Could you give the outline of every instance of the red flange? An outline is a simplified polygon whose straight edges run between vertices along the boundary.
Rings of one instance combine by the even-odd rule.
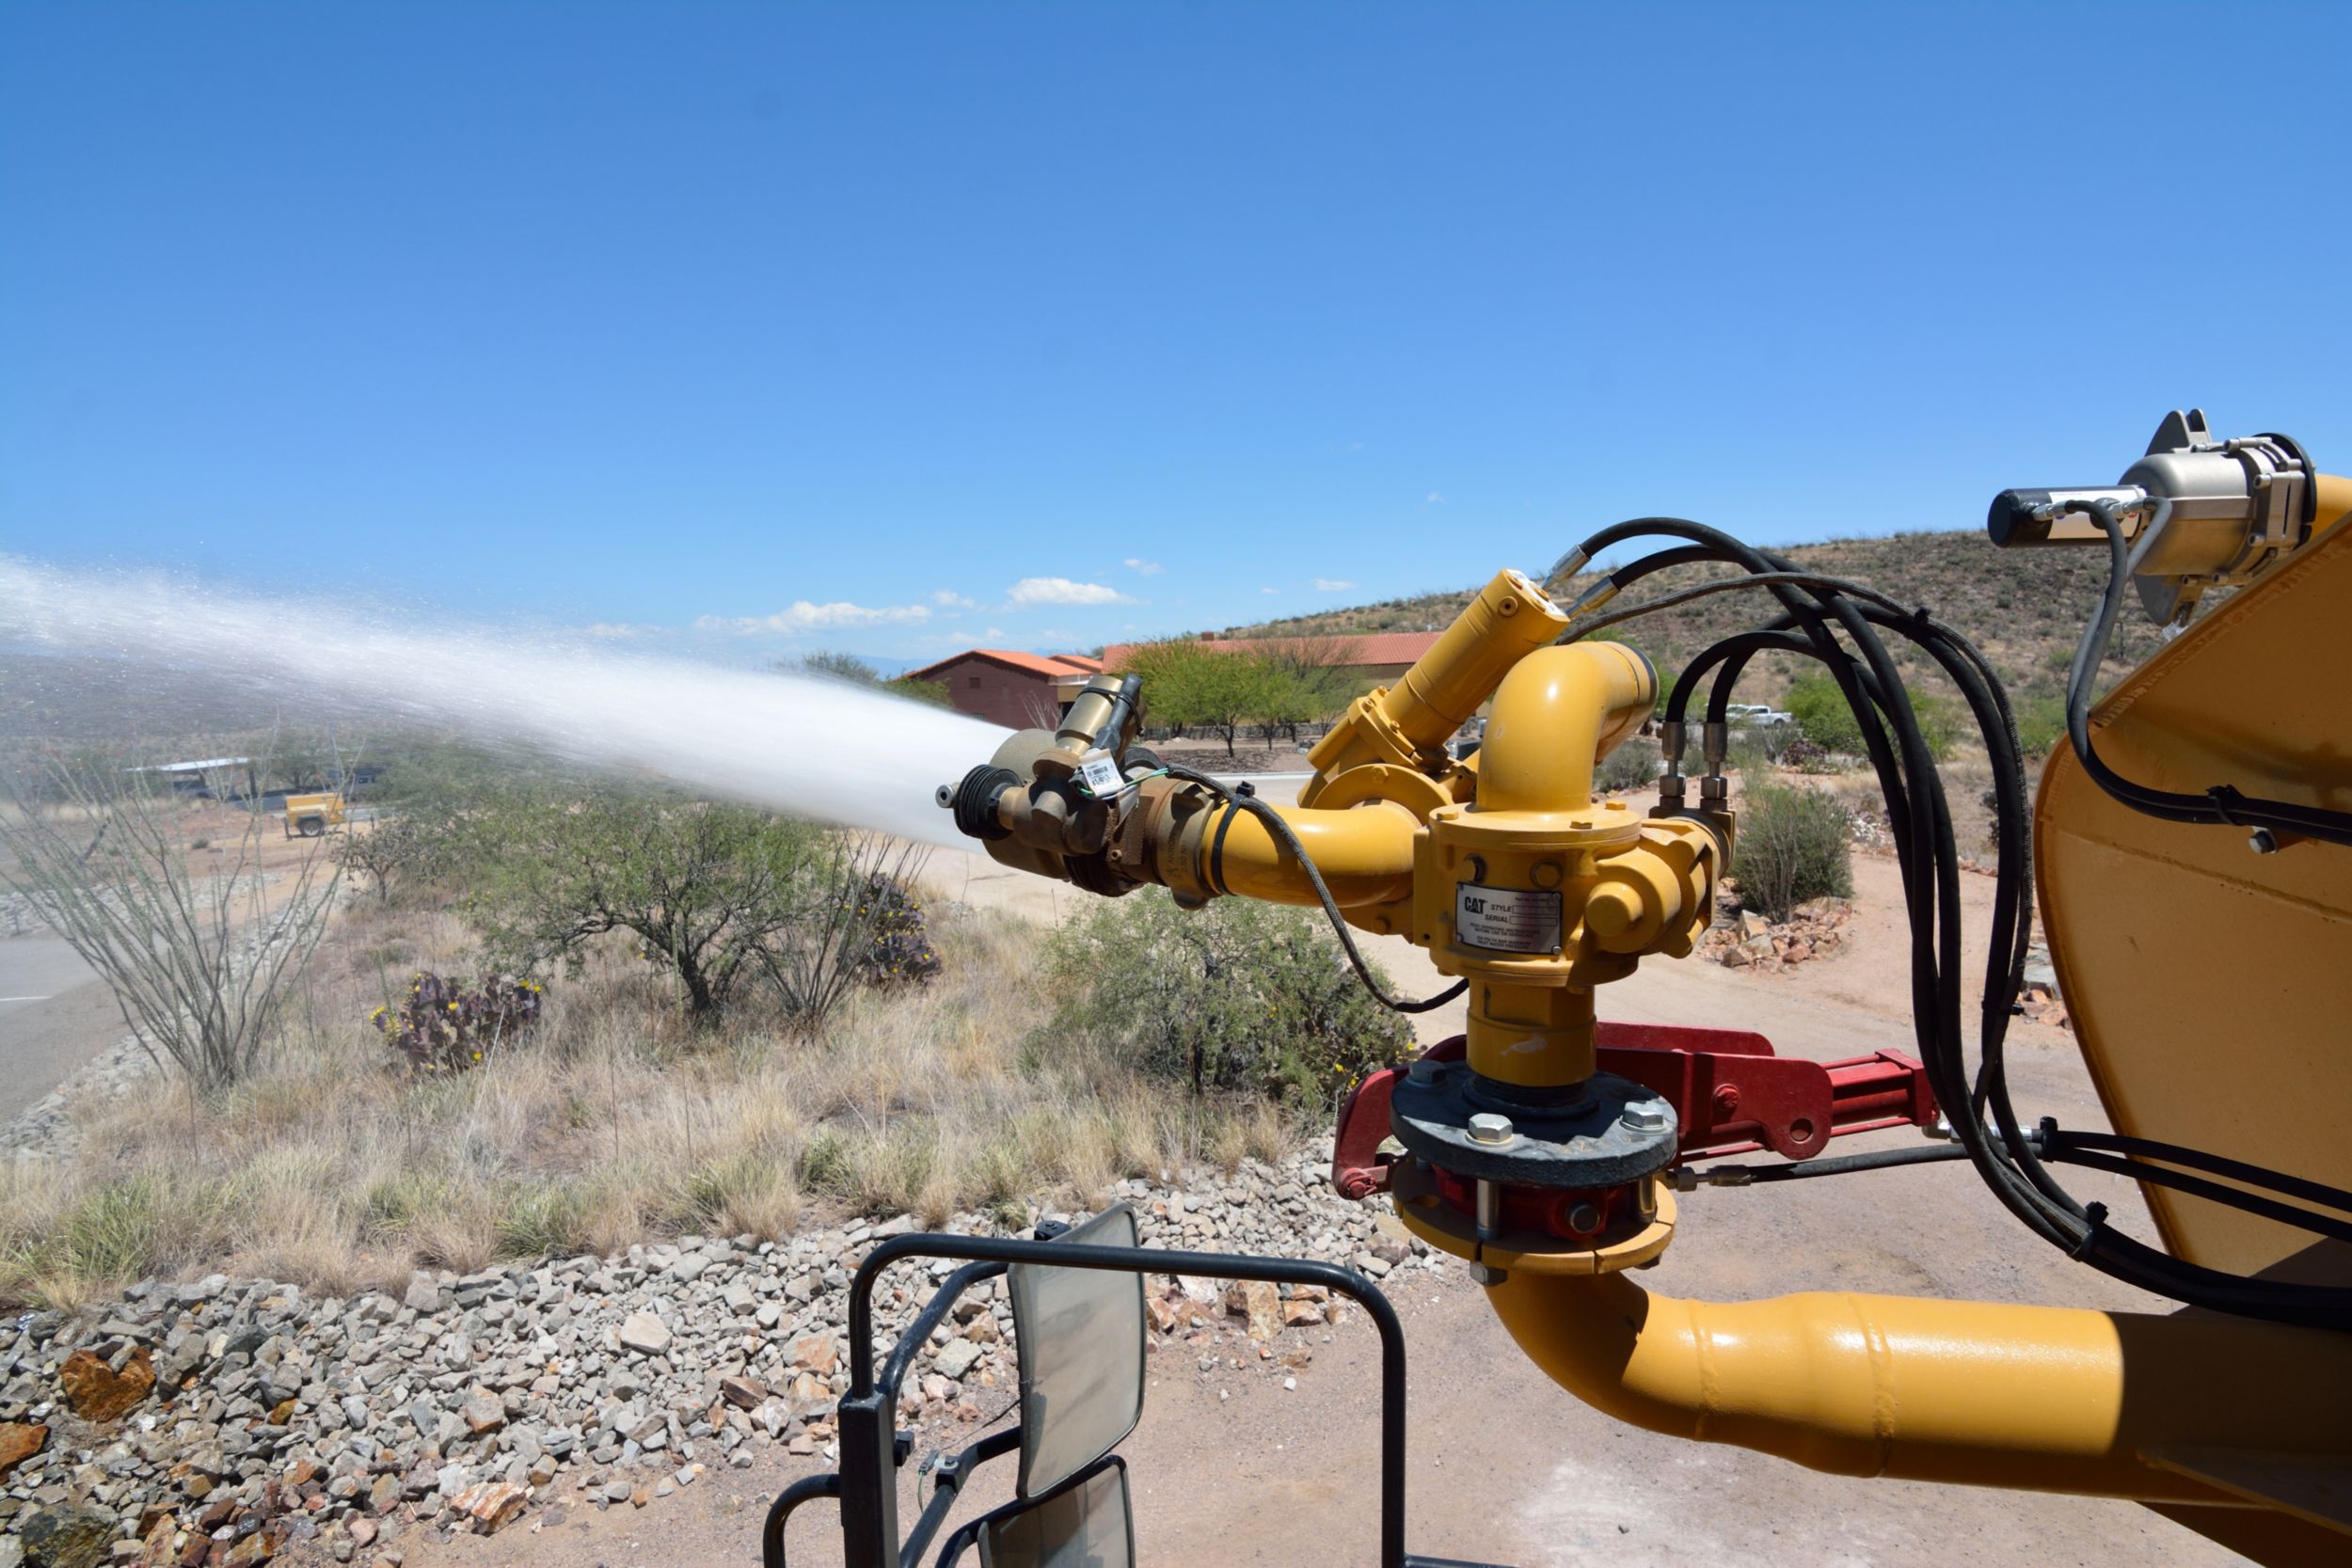
[[[1602,1022],[1596,1027],[1598,1068],[1642,1085],[1674,1104],[1679,1124],[1678,1157],[1735,1154],[1767,1148],[1793,1161],[1819,1155],[1831,1136],[1935,1121],[1938,1110],[1922,1064],[1895,1051],[1831,1063],[1776,1056],[1769,1040],[1755,1032]],[[1391,1088],[1403,1069],[1389,1069],[1367,1076],[1340,1109],[1331,1180],[1341,1195],[1358,1200],[1388,1188],[1389,1173],[1378,1145],[1389,1135]],[[1457,1062],[1466,1053],[1462,1036],[1429,1048],[1422,1059]]]

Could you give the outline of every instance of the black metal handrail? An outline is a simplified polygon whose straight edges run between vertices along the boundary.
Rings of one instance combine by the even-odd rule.
[[[885,1463],[887,1441],[876,1424],[896,1401],[895,1386],[878,1400],[871,1330],[873,1291],[882,1270],[904,1258],[933,1258],[1004,1265],[1025,1264],[1153,1275],[1188,1275],[1327,1288],[1358,1303],[1372,1320],[1381,1340],[1379,1561],[1383,1568],[1407,1568],[1405,1545],[1406,1364],[1403,1330],[1392,1307],[1371,1279],[1336,1264],[1220,1254],[912,1232],[884,1240],[863,1259],[852,1279],[849,1304],[850,1388],[842,1401],[844,1474],[855,1473],[874,1489],[872,1519],[860,1519],[846,1498],[843,1513],[846,1568],[894,1568],[896,1492]],[[883,1372],[899,1364],[911,1335],[902,1337]],[[892,1487],[886,1503],[880,1494],[884,1483]],[[853,1415],[859,1430],[855,1443],[850,1434]]]

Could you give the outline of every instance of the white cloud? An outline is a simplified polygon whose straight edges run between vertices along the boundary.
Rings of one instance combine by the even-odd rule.
[[[1012,607],[1024,609],[1045,605],[1089,606],[1133,602],[1109,586],[1058,578],[1028,578],[1016,582],[1007,593]]]
[[[1279,590],[1273,587],[1263,587],[1260,591],[1261,594],[1270,595],[1278,594]]]
[[[582,628],[586,636],[603,640],[633,640],[644,635],[650,628],[632,624],[598,622]]]
[[[1440,492],[1432,490],[1425,495],[1425,503],[1444,503],[1445,496]]]
[[[732,618],[702,616],[694,624],[697,630],[745,635],[796,636],[814,631],[898,624],[918,624],[929,620],[932,610],[927,605],[867,607],[847,602],[815,604],[803,599],[769,616]]]
[[[1316,578],[1311,580],[1311,585],[1317,592],[1329,593],[1343,592],[1353,589],[1358,586],[1355,580]]]
[[[949,610],[959,610],[974,608],[976,601],[953,591],[940,590],[931,594],[931,604]]]
[[[1138,575],[1147,577],[1158,575],[1163,569],[1161,563],[1137,558],[1126,558],[1123,562],[1125,566]]]

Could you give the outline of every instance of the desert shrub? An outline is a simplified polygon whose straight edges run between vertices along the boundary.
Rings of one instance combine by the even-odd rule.
[[[1803,737],[1830,752],[1860,756],[1866,750],[1859,726],[1841,690],[1827,673],[1813,673],[1802,676],[1792,684],[1786,700],[1788,710],[1797,720]],[[1950,705],[1939,696],[1914,690],[1909,694],[1914,714],[1930,758],[1941,761],[1948,752],[1957,732]]]
[[[706,1018],[721,1011],[748,980],[767,970],[770,951],[808,925],[812,868],[824,854],[829,835],[815,827],[739,806],[696,802],[616,789],[588,791],[510,789],[488,798],[464,823],[477,890],[472,909],[492,961],[522,974],[560,961],[576,972],[591,941],[615,931],[632,936],[639,954],[674,973],[687,1012]]]
[[[926,852],[878,836],[829,834],[796,876],[787,896],[801,916],[755,950],[788,1017],[803,1035],[816,1035],[852,991],[862,986],[925,982],[939,974],[941,963],[928,938],[922,903],[911,889]]]
[[[1851,822],[1844,808],[1832,795],[1818,789],[1762,784],[1748,789],[1740,813],[1734,866],[1743,905],[1776,919],[1786,919],[1796,905],[1820,896],[1851,896]]]
[[[401,1054],[411,1071],[448,1072],[466,1070],[528,1031],[539,1019],[543,992],[539,984],[507,975],[483,976],[471,985],[420,972],[398,1001],[376,1007],[369,1017],[389,1048]]]
[[[356,872],[367,878],[381,903],[390,903],[395,890],[427,875],[434,865],[437,846],[429,825],[416,816],[399,815],[381,816],[364,825],[358,824],[336,839],[331,854],[346,874]]]
[[[1726,770],[1740,774],[1743,780],[1752,784],[1767,780],[1772,776],[1774,752],[1763,742],[1759,732],[1743,730],[1732,732],[1725,760]]]
[[[2044,757],[2067,740],[2067,719],[2064,697],[2057,693],[2043,693],[2028,697],[2015,705],[2015,719],[2021,750],[2026,756]]]
[[[285,1006],[290,984],[320,940],[335,900],[340,870],[314,851],[284,870],[263,873],[263,845],[276,825],[256,808],[234,812],[236,838],[194,859],[187,845],[190,808],[147,775],[127,771],[125,758],[67,759],[49,757],[48,791],[72,810],[44,816],[20,797],[15,811],[0,812],[0,891],[14,892],[105,982],[141,1046],[155,1061],[175,1064],[202,1095],[216,1097],[250,1072]]]
[[[1600,759],[1596,768],[1594,784],[1597,791],[1617,792],[1648,787],[1653,784],[1662,767],[1662,756],[1656,740],[1637,736],[1627,739]]]
[[[883,682],[880,689],[887,693],[933,707],[952,709],[954,705],[953,694],[945,683],[920,679],[908,675]]]
[[[1781,751],[1779,761],[1785,766],[1801,772],[1819,774],[1831,771],[1831,754],[1826,749],[1800,734],[1788,741]]]
[[[499,966],[525,974],[559,962],[577,973],[590,943],[610,933],[626,934],[638,957],[673,974],[686,1013],[707,1022],[752,989],[771,990],[801,1032],[814,1035],[857,987],[930,978],[939,968],[912,889],[926,851],[873,835],[842,833],[740,806],[580,784],[500,790],[469,814],[462,827],[478,890],[468,909],[483,930],[485,953]]]
[[[1034,1050],[1040,1057],[1075,1046],[1090,1048],[1152,1077],[1316,1104],[1375,1069],[1403,1059],[1414,1043],[1409,1025],[1369,997],[1318,918],[1295,910],[1229,898],[1190,913],[1152,895],[1118,902],[1060,928],[1049,939],[1045,971],[1057,1006]]]

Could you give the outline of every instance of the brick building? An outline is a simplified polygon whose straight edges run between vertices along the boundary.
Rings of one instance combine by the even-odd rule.
[[[935,682],[946,689],[956,710],[1010,728],[1054,727],[1076,686],[1104,669],[1101,661],[1079,655],[1041,656],[1016,651],[973,648],[909,673],[908,678]]]

